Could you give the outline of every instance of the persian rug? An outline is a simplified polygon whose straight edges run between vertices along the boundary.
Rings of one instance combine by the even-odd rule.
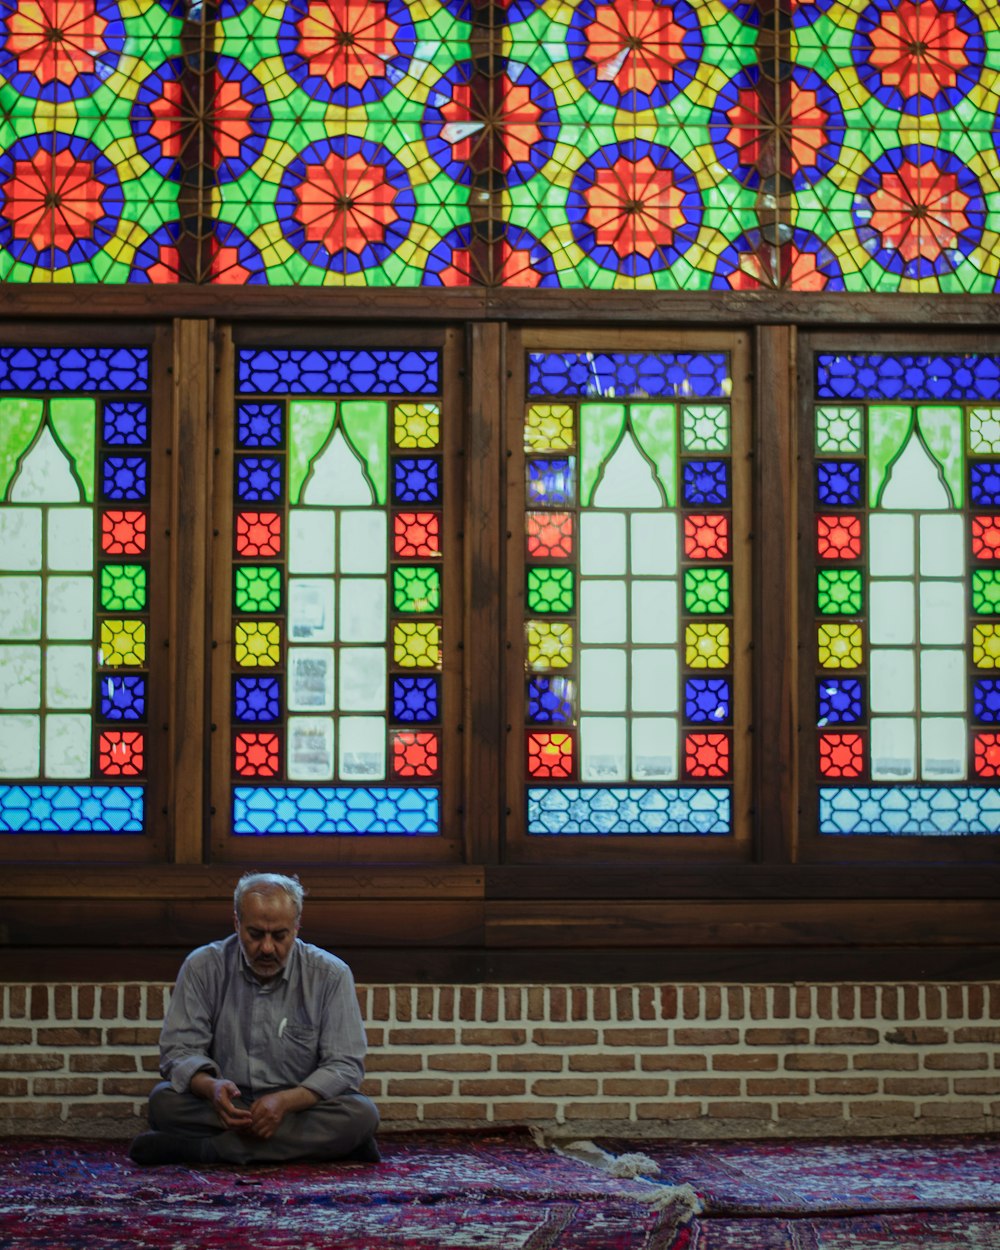
[[[1000,1219],[996,1213],[978,1212],[932,1212],[910,1213],[891,1212],[847,1217],[697,1219],[679,1231],[671,1250],[1000,1250]]]

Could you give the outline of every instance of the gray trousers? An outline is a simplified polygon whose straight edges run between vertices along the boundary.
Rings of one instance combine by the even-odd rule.
[[[190,1093],[177,1093],[169,1082],[159,1082],[150,1093],[148,1115],[151,1129],[187,1137],[212,1139],[207,1152],[221,1162],[241,1165],[256,1162],[279,1162],[297,1159],[332,1160],[344,1157],[374,1133],[379,1123],[378,1111],[371,1100],[359,1093],[347,1093],[304,1110],[287,1114],[272,1137],[264,1140],[224,1128],[210,1102]],[[235,1105],[248,1108],[251,1100],[240,1098],[233,1100]]]

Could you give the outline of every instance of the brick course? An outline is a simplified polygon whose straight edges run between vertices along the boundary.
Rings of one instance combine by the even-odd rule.
[[[1000,1120],[1000,983],[913,984],[902,985],[366,986],[357,991],[369,1029],[370,1059],[365,1091],[378,1101],[386,1128],[537,1125],[559,1135],[580,1136],[595,1131],[694,1138],[909,1133],[997,1132]],[[145,1097],[156,1078],[158,1032],[171,990],[167,984],[0,986],[0,1133],[128,1137],[140,1127]]]

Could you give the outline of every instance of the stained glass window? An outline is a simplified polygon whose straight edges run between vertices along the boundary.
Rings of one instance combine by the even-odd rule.
[[[997,750],[995,671],[1000,663],[1000,523],[997,467],[1000,463],[1000,356],[869,353],[818,356],[814,421],[814,534],[811,563],[816,605],[814,628],[816,735],[820,833],[830,834],[970,835],[1000,831],[1000,755]]]
[[[733,442],[730,359],[727,352],[551,352],[529,352],[523,428],[525,488],[524,747],[528,835],[560,834],[723,835],[733,833],[735,628]]]
[[[149,353],[145,348],[0,348],[0,830],[5,832],[140,833],[145,829],[150,701],[150,432]]]
[[[238,351],[234,463],[232,625],[232,829],[237,835],[338,834],[431,835],[441,833],[445,512],[441,352],[435,349],[246,349]]]

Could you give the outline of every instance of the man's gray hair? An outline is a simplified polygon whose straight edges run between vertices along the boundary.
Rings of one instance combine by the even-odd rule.
[[[301,917],[305,892],[297,876],[291,876],[273,873],[251,871],[244,874],[237,883],[234,893],[234,910],[237,916],[241,918],[241,906],[244,896],[249,893],[269,894],[278,891],[284,892],[294,905],[297,919]]]

